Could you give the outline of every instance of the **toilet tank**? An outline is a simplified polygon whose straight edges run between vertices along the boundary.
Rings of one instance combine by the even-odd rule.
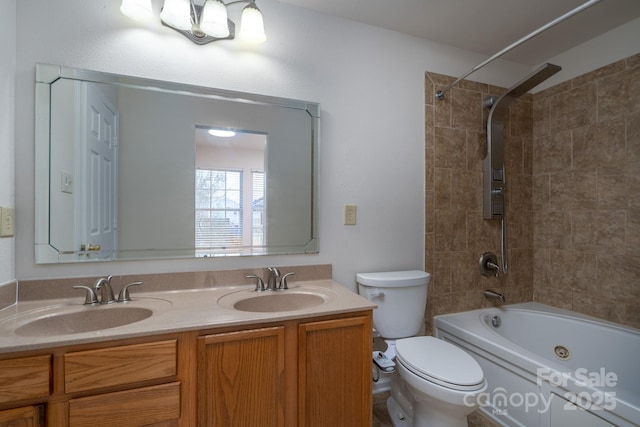
[[[416,335],[423,325],[427,296],[427,287],[430,277],[429,273],[417,270],[408,271],[379,272],[371,273],[360,273],[356,276],[359,294],[377,304],[377,308],[373,312],[373,325],[383,338],[390,339],[397,339]]]

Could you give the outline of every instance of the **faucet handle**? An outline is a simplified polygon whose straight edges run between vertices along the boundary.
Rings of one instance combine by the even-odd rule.
[[[259,277],[255,275],[247,275],[246,278],[255,279],[256,279],[256,286],[255,291],[264,291],[265,289],[264,283],[262,279]]]
[[[500,266],[498,264],[498,260],[495,254],[490,252],[486,252],[480,257],[479,264],[480,273],[484,276],[496,275],[494,277],[499,277],[500,270]]]
[[[295,272],[289,272],[282,276],[281,281],[280,289],[286,290],[288,289],[287,278],[290,276],[295,275]]]
[[[131,298],[129,292],[129,287],[132,286],[141,286],[143,283],[140,281],[136,281],[138,282],[133,282],[126,285],[122,288],[119,294],[117,302],[124,302],[131,301]]]
[[[79,285],[75,285],[71,287],[74,289],[84,289],[86,292],[85,300],[84,304],[89,305],[91,305],[99,303],[99,301],[96,292],[91,288],[87,286]]]

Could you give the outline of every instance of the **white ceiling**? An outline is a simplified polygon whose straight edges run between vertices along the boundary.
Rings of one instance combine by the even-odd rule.
[[[583,4],[587,0],[279,0],[282,2],[420,37],[471,51],[492,55],[551,21]],[[548,30],[505,55],[505,59],[524,64],[532,65],[541,63],[560,53],[636,18],[640,17],[640,0],[602,0],[593,6]]]

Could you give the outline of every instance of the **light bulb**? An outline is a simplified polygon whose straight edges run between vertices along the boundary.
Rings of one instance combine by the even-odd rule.
[[[241,26],[239,36],[239,38],[247,42],[256,44],[264,42],[266,40],[266,36],[264,30],[263,18],[261,13],[254,2],[250,2],[243,10],[241,18]]]
[[[235,132],[230,130],[216,129],[209,129],[208,132],[210,135],[220,137],[224,137],[226,138],[235,136]]]
[[[226,6],[219,0],[207,0],[203,9],[200,27],[203,32],[210,36],[218,38],[224,38],[228,37],[230,33],[229,30]]]

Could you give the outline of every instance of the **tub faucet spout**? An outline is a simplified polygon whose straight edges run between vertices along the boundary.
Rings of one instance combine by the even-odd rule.
[[[503,294],[492,290],[484,290],[484,295],[487,299],[499,301],[499,302],[504,303],[506,300]]]

